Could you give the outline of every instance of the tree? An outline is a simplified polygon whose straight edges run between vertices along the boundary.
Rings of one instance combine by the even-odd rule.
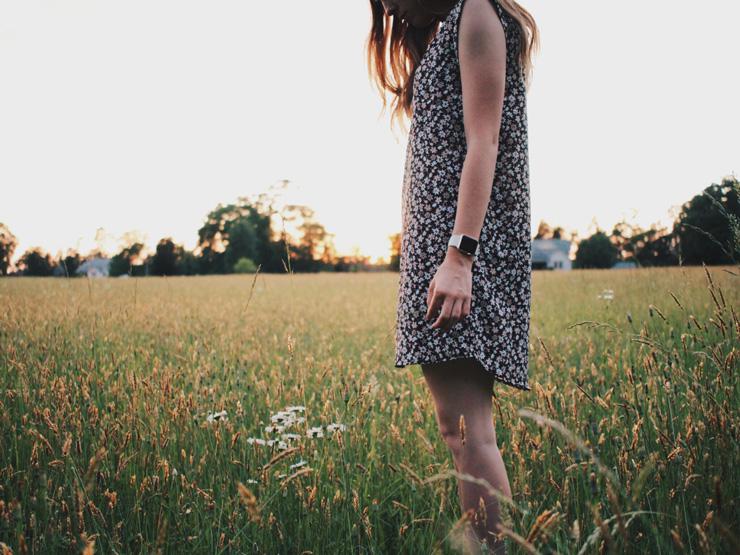
[[[251,260],[257,257],[257,239],[256,232],[253,225],[248,216],[241,216],[232,222],[228,229],[228,242],[225,252],[225,263],[227,271],[234,271],[235,264],[241,259],[245,258]]]
[[[151,274],[160,276],[167,275],[177,275],[179,272],[179,265],[182,258],[184,250],[181,245],[176,245],[170,237],[161,239],[157,245],[156,250],[150,261]]]
[[[390,250],[391,254],[390,255],[389,270],[394,271],[400,271],[400,261],[402,238],[402,233],[397,233],[390,236],[389,237],[391,245]]]
[[[535,235],[534,239],[548,239],[552,238],[552,230],[549,224],[543,220],[541,220],[538,226],[538,230],[536,235]]]
[[[258,215],[253,220],[257,243],[257,256],[254,260],[261,266],[260,272],[284,272],[285,258],[288,244],[285,235],[276,233],[273,227],[273,218],[281,212],[275,207],[276,201],[276,194],[272,186],[269,191],[261,193],[257,196],[249,199],[250,204],[254,207]],[[281,180],[278,190],[288,187],[289,180]]]
[[[125,274],[138,275],[143,275],[144,271],[142,269],[141,260],[142,252],[144,248],[144,244],[139,241],[129,246],[125,247],[118,253],[111,258],[109,269],[109,275],[113,277]]]
[[[179,258],[177,266],[177,275],[194,275],[198,273],[198,259],[192,251],[187,250],[183,250],[182,256]]]
[[[259,248],[260,241],[269,241],[269,216],[260,213],[247,197],[240,197],[237,203],[225,205],[220,204],[208,214],[205,222],[198,232],[198,244],[196,248],[198,253],[201,273],[227,273],[233,271],[233,266],[240,257],[247,257],[260,262],[262,257],[266,256],[267,248]]]
[[[581,268],[611,268],[617,260],[618,256],[617,247],[611,242],[609,237],[602,230],[598,230],[593,234],[579,243],[574,263],[574,267]]]
[[[634,240],[634,258],[639,266],[664,266],[675,265],[679,262],[676,253],[676,243],[675,236],[664,228],[657,229],[653,227],[636,236]]]
[[[257,267],[255,263],[249,258],[243,257],[238,260],[234,266],[234,273],[254,273],[257,271]]]
[[[363,255],[356,250],[351,254],[352,255],[339,257],[334,264],[334,270],[337,272],[350,272],[367,271],[370,266],[370,257]]]
[[[537,232],[533,239],[566,239],[573,240],[574,234],[572,233],[568,234],[562,226],[557,226],[553,228],[552,226],[543,220],[541,220],[538,226]]]
[[[322,267],[333,264],[333,257],[334,247],[331,239],[332,235],[327,232],[323,225],[316,220],[314,210],[304,205],[290,205],[285,207],[283,216],[285,220],[290,222],[299,221],[297,228],[301,235],[294,247],[291,259],[292,270],[303,272],[312,272],[319,271]]]
[[[738,199],[740,192],[740,182],[733,176],[723,178],[721,184],[712,184],[683,205],[677,219],[674,223],[673,232],[677,239],[680,259],[683,264],[691,265],[704,263],[708,265],[736,263],[740,257],[740,209]]]
[[[54,263],[50,255],[46,253],[38,246],[28,250],[24,253],[19,261],[19,266],[23,268],[23,275],[30,276],[49,276],[53,275]]]
[[[69,249],[64,257],[60,257],[57,267],[61,270],[58,275],[69,277],[75,277],[77,268],[80,266],[82,261],[79,253],[73,249]]]
[[[195,249],[200,273],[231,273],[240,258],[248,258],[260,267],[261,272],[285,272],[288,268],[292,271],[316,271],[333,265],[336,256],[331,234],[314,218],[314,211],[307,206],[287,204],[282,206],[279,210],[275,208],[276,198],[272,193],[263,193],[255,197],[240,197],[236,203],[225,205],[220,204],[210,212],[198,233],[198,244]],[[297,237],[292,236],[285,228],[286,222],[292,225]],[[279,231],[274,231],[273,224],[277,217],[279,227]],[[283,186],[287,186],[287,180],[283,180]]]
[[[635,262],[639,266],[664,266],[676,264],[677,260],[674,251],[674,236],[665,228],[659,228],[654,224],[648,229],[644,229],[637,225],[630,224],[624,220],[614,225],[610,238],[617,250],[618,258],[622,260]]]
[[[17,246],[17,238],[11,233],[9,229],[5,224],[0,222],[0,275],[7,275],[9,267],[10,267],[13,254]]]

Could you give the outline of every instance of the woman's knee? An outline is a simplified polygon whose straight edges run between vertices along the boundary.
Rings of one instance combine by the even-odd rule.
[[[463,420],[443,417],[439,419],[439,428],[440,434],[448,447],[454,456],[462,455],[467,449],[467,452],[485,450],[493,448],[497,448],[495,430],[492,422],[488,423],[475,423],[472,425]]]

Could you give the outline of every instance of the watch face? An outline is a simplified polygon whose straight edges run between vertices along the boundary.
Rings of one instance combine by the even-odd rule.
[[[475,253],[478,242],[471,237],[464,235],[461,238],[459,249],[463,251],[470,254],[474,254]]]

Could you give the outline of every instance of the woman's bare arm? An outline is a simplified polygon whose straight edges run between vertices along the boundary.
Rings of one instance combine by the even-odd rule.
[[[456,215],[453,233],[463,233],[478,239],[481,231],[491,196],[497,155],[505,89],[506,65],[506,42],[503,27],[496,11],[490,0],[466,0],[460,15],[458,35],[458,47],[463,99],[463,114],[467,151],[461,174]],[[472,284],[471,276],[473,259],[453,247],[448,247],[445,259],[431,283],[427,298],[427,320],[440,308],[440,314],[431,327],[448,329],[469,312]]]
[[[459,61],[462,85],[464,127],[467,145],[467,153],[461,176],[455,225],[453,233],[464,233],[478,239],[491,195],[497,154],[505,88],[506,62],[506,42],[502,25],[490,0],[466,0],[460,17],[459,42]]]

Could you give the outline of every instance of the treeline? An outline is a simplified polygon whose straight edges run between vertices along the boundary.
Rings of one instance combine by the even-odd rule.
[[[610,268],[619,261],[632,262],[637,266],[699,265],[703,263],[708,265],[733,264],[740,262],[740,211],[738,200],[740,193],[740,183],[735,176],[724,177],[720,184],[713,184],[687,202],[683,204],[671,230],[653,227],[646,229],[623,222],[616,224],[609,235],[604,230],[598,230],[589,237],[579,241],[573,268]]]
[[[106,262],[108,275],[115,276],[222,274],[257,271],[270,273],[331,271],[342,272],[374,269],[367,256],[337,256],[331,234],[315,219],[313,210],[303,205],[288,205],[276,210],[274,197],[264,192],[256,197],[240,197],[236,203],[225,205],[220,204],[209,213],[198,232],[197,246],[191,251],[176,243],[169,237],[161,238],[152,254],[145,254],[146,245],[142,242],[134,241],[124,246]],[[16,275],[51,276],[76,276],[78,269],[87,261],[91,263],[108,257],[99,249],[94,249],[84,256],[70,248],[65,255],[54,258],[38,246],[23,252],[17,263]],[[7,227],[0,222],[0,274],[7,275],[17,240]],[[298,229],[299,236],[295,238],[285,230],[286,223]]]
[[[575,232],[567,233],[563,227],[553,227],[542,220],[533,239],[562,239],[571,241],[576,247],[573,268],[611,268],[618,262],[634,263],[638,267],[705,264],[711,265],[740,263],[740,211],[738,207],[738,198],[740,194],[740,183],[735,176],[723,178],[720,184],[712,184],[683,205],[671,229],[654,227],[647,229],[622,221],[616,224],[610,233],[598,228],[591,236],[581,239]],[[400,233],[392,237],[391,268],[398,270],[400,257]]]
[[[299,205],[286,205],[279,211],[275,209],[273,197],[265,193],[254,198],[240,197],[237,203],[218,206],[210,212],[199,230],[197,247],[190,252],[167,236],[158,242],[154,253],[146,255],[144,243],[134,241],[124,247],[110,259],[107,269],[110,275],[171,275],[224,274],[238,272],[293,272],[399,270],[401,235],[396,233],[390,237],[390,262],[386,265],[375,265],[365,256],[337,256],[331,236],[315,218],[312,209]],[[646,229],[624,222],[617,223],[610,233],[600,229],[587,238],[580,239],[574,234],[567,235],[562,227],[553,228],[541,221],[535,239],[567,239],[577,245],[573,268],[610,268],[621,261],[643,266],[698,265],[734,264],[740,262],[740,183],[736,177],[730,175],[717,184],[711,185],[683,205],[671,229],[653,227]],[[16,275],[53,276],[74,276],[81,264],[106,256],[97,249],[83,257],[73,249],[55,259],[38,247],[26,251],[18,261]],[[0,275],[7,275],[17,240],[8,228],[0,222]],[[296,225],[300,237],[294,238],[285,231],[285,223]],[[275,216],[280,216],[281,226],[277,226]]]

